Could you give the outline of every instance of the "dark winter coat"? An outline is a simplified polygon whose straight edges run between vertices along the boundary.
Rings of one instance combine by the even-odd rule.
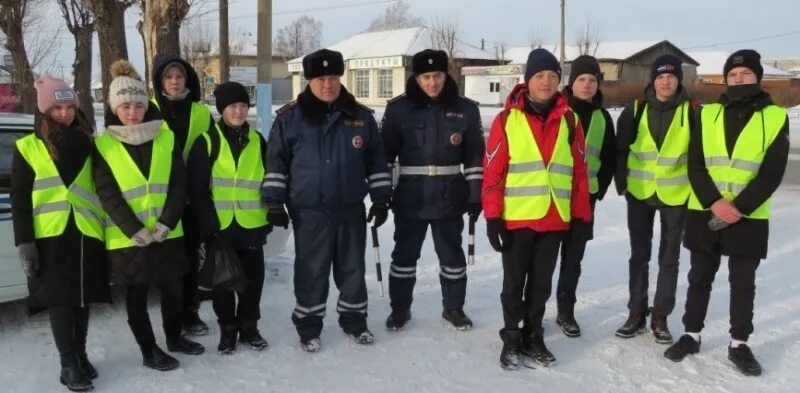
[[[684,238],[684,246],[691,251],[718,252],[723,255],[766,258],[768,246],[769,228],[769,220],[762,220],[743,218],[738,222],[718,232],[709,231],[707,224],[712,215],[710,211],[699,211],[689,210]],[[768,147],[756,178],[752,180],[733,202],[742,214],[750,214],[776,191],[782,180],[787,165],[789,150],[789,123],[788,118],[774,142]],[[773,103],[769,94],[760,90],[744,98],[734,100],[724,93],[718,101],[725,106],[724,121],[728,154],[732,154],[737,138],[754,113]],[[689,157],[689,177],[693,190],[704,208],[708,208],[721,197],[705,166],[702,139],[701,110],[695,119],[696,125],[690,142]]]
[[[405,93],[389,101],[381,125],[381,134],[388,161],[393,164],[399,156],[399,166],[442,166],[463,165],[464,169],[474,168],[481,170],[476,174],[482,174],[482,162],[485,146],[479,110],[476,102],[459,96],[457,83],[448,75],[443,89],[438,99],[434,100],[427,96],[413,76],[408,79]],[[431,220],[456,217],[464,213],[467,203],[480,203],[480,189],[483,176],[476,176],[467,182],[464,174],[440,176],[415,176],[401,175],[394,191],[393,208],[395,214],[408,218]]]
[[[15,147],[12,162],[12,211],[15,241],[15,246],[35,241],[40,259],[41,268],[38,277],[28,280],[30,313],[34,313],[45,307],[58,306],[80,306],[95,302],[111,302],[105,246],[101,241],[84,235],[79,231],[75,223],[74,214],[70,214],[64,233],[60,236],[35,240],[34,233],[31,195],[35,174],[32,168]],[[57,132],[55,144],[59,156],[55,161],[56,168],[65,185],[71,184],[77,177],[92,149],[92,141],[88,133],[93,130],[81,130],[74,127],[61,127]],[[36,136],[41,139],[41,135],[36,131]]]
[[[143,248],[133,247],[108,251],[111,267],[111,277],[113,283],[126,285],[158,282],[184,275],[188,270],[183,238],[166,239],[163,243],[155,243]],[[131,237],[143,227],[143,223],[138,219],[123,197],[118,184],[109,166],[96,148],[93,150],[94,164],[94,177],[98,195],[104,209],[127,237]],[[183,213],[186,197],[186,173],[180,147],[176,142],[173,152],[172,164],[166,203],[159,221],[174,230]],[[136,146],[123,143],[124,147],[142,173],[149,173],[153,141]],[[148,108],[144,120],[146,122],[160,119],[160,111],[151,103]],[[117,116],[108,110],[106,118],[106,126],[122,124]]]
[[[157,102],[164,119],[176,135],[176,140],[180,145],[182,149],[185,146],[188,135],[188,129],[190,120],[192,103],[202,101],[200,82],[197,74],[190,64],[179,57],[174,55],[165,54],[157,56],[154,60],[153,72],[151,77],[154,93],[154,97]],[[190,91],[185,99],[177,101],[170,100],[164,96],[163,92],[162,75],[166,66],[172,63],[180,63],[186,72],[186,88]],[[212,117],[209,124],[211,128],[214,124],[214,121]],[[211,117],[210,111],[208,116]]]
[[[654,88],[651,84],[646,87],[644,94],[644,100],[648,105],[648,123],[649,129],[658,149],[660,149],[668,130],[681,105],[691,99],[683,85],[679,85],[678,90],[667,102],[660,102],[656,97]],[[630,145],[637,139],[639,123],[634,124],[635,120],[641,120],[642,115],[634,117],[633,103],[623,110],[617,122],[617,164],[615,180],[617,190],[620,195],[627,189],[627,181],[628,169],[627,162],[630,151]],[[665,205],[659,200],[656,194],[645,200],[649,205],[657,207]],[[690,105],[689,120],[694,117],[692,105]],[[640,101],[639,110],[644,107]],[[681,112],[676,115],[682,116]]]
[[[190,153],[187,167],[190,203],[198,225],[199,234],[201,239],[207,239],[211,234],[220,231],[220,225],[213,201],[210,188],[211,170],[219,154],[220,145],[219,134],[214,130],[209,135],[211,142],[211,157],[205,139],[201,138],[195,143]],[[241,227],[234,218],[233,223],[220,234],[236,249],[243,249],[263,246],[266,241],[266,236],[272,228],[268,225],[260,228],[248,229]],[[237,162],[242,151],[249,142],[248,135],[250,127],[246,121],[239,129],[232,129],[221,120],[218,124],[223,133],[232,153],[234,161]],[[259,142],[261,146],[262,162],[265,162],[267,146],[263,136],[259,133]]]
[[[572,110],[577,113],[583,126],[584,133],[588,135],[591,119],[594,111],[599,109],[602,113],[605,120],[605,129],[600,156],[601,165],[597,174],[599,189],[597,193],[590,195],[592,203],[603,199],[613,179],[616,169],[617,156],[616,151],[616,139],[613,119],[607,110],[603,108],[603,97],[602,93],[599,89],[591,102],[584,101],[573,96],[571,87],[567,86],[563,91]]]
[[[293,102],[278,110],[269,138],[267,154],[267,175],[282,177],[268,179],[263,190],[264,198],[268,204],[287,204],[292,219],[325,220],[337,217],[347,217],[364,210],[364,199],[368,192],[373,202],[388,203],[391,197],[391,183],[385,153],[376,122],[370,109],[357,103],[354,97],[342,86],[339,98],[330,105],[316,98],[308,88]]]

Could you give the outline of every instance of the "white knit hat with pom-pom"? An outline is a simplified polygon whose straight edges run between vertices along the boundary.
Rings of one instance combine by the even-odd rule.
[[[113,79],[109,87],[108,102],[112,112],[116,112],[117,108],[123,104],[128,103],[141,103],[147,106],[148,100],[147,88],[132,65],[126,60],[118,60],[111,65],[110,71]]]

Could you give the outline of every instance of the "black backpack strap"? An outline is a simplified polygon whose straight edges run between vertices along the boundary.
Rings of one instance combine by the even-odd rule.
[[[635,134],[637,132],[639,124],[644,113],[644,107],[646,106],[641,104],[646,101],[637,98],[634,102],[633,111],[634,109],[633,126],[632,130]]]
[[[571,146],[575,139],[576,129],[576,123],[575,114],[572,110],[568,110],[565,116],[568,128],[568,142]]]
[[[209,135],[209,139],[211,143],[209,157],[209,161],[212,163],[216,162],[219,155],[220,149],[220,134],[216,126],[211,128]]]

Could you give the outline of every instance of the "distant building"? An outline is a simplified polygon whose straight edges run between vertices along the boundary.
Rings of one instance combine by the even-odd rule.
[[[385,105],[387,100],[404,92],[406,81],[411,74],[411,60],[414,54],[422,50],[431,48],[431,35],[426,27],[412,28],[357,34],[326,48],[341,52],[345,61],[345,72],[341,82],[360,102],[367,105]],[[494,55],[475,47],[462,43],[459,48],[457,57],[450,62],[459,65],[486,65],[499,63]],[[292,89],[295,96],[305,89],[307,82],[303,77],[302,56],[288,62],[289,71],[292,75]],[[459,86],[463,86],[460,80]]]
[[[698,78],[702,83],[713,84],[725,84],[725,79],[723,72],[723,68],[726,61],[731,53],[724,51],[710,51],[706,52],[689,52],[689,55],[698,60],[700,64],[697,68]],[[794,77],[791,73],[770,65],[762,61],[764,72],[762,80],[767,81],[788,81]]]
[[[593,54],[598,60],[605,81],[621,83],[649,83],[651,63],[658,57],[664,54],[672,54],[682,59],[683,63],[684,83],[691,83],[696,79],[698,62],[669,41],[610,42],[601,42]],[[532,49],[527,46],[507,48],[505,58],[510,61],[509,65],[481,67],[463,67],[462,72],[465,76],[465,96],[486,105],[495,105],[502,104],[511,88],[516,84],[523,81],[524,68],[528,55]],[[573,45],[565,46],[566,63],[562,78],[565,82],[569,76],[570,62],[581,54],[580,47]],[[561,49],[557,44],[542,47],[549,50],[558,57]]]
[[[762,63],[783,70],[792,74],[793,78],[800,78],[800,58],[762,58]]]

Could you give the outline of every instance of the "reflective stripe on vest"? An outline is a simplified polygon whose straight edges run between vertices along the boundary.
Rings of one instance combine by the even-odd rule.
[[[656,194],[661,202],[667,205],[676,206],[685,204],[691,191],[688,175],[688,147],[690,136],[689,101],[679,105],[659,151],[650,131],[648,121],[648,104],[644,105],[642,116],[638,125],[636,140],[631,144],[627,162],[629,170],[627,178],[628,192],[637,199],[644,200]],[[634,114],[638,110],[638,101],[634,105]]]
[[[266,209],[261,200],[261,186],[265,176],[265,171],[262,158],[261,145],[261,140],[256,130],[250,129],[248,134],[249,142],[241,152],[237,163],[234,159],[229,145],[218,124],[216,128],[220,143],[219,154],[212,166],[211,175],[211,192],[220,225],[221,230],[228,228],[235,217],[237,223],[244,228],[251,229],[262,227],[268,224],[266,217]],[[207,133],[203,135],[210,155],[211,145],[210,137]]]
[[[586,160],[589,177],[589,190],[591,194],[597,194],[599,191],[599,184],[597,176],[599,170],[601,166],[600,156],[606,131],[606,120],[601,109],[595,109],[592,114],[586,139]]]
[[[66,187],[62,180],[46,146],[41,139],[32,134],[17,140],[16,145],[21,155],[34,171],[35,175],[31,196],[33,215],[34,238],[38,239],[59,236],[65,232],[71,209],[74,213],[74,220],[79,231],[85,235],[103,241],[104,237],[104,230],[105,214],[96,195],[92,173],[92,165],[91,156],[87,157],[82,168],[70,186]]]
[[[573,160],[571,149],[568,141],[569,130],[565,117],[562,116],[559,132],[550,163],[546,166],[529,124],[524,113],[516,109],[511,109],[507,120],[505,130],[509,148],[509,167],[505,185],[503,219],[508,220],[536,220],[545,216],[550,208],[550,204],[554,202],[562,221],[569,222],[571,217],[570,205],[572,184]]]
[[[129,207],[146,228],[151,231],[155,229],[155,225],[163,211],[166,201],[172,165],[172,153],[175,141],[174,136],[166,122],[162,122],[161,127],[152,143],[150,171],[146,179],[123,145],[123,144],[106,133],[97,138],[95,142],[99,152],[108,165]],[[105,231],[106,249],[111,250],[136,246],[112,220],[108,218]],[[168,239],[183,237],[182,223],[179,221],[175,229],[169,232]]]
[[[733,201],[744,188],[757,176],[765,154],[782,129],[787,117],[786,109],[772,104],[754,113],[739,135],[730,158],[729,159],[725,132],[724,105],[716,103],[703,106],[701,117],[703,150],[707,171],[720,193],[726,200]],[[753,219],[769,219],[770,215],[771,197],[746,217]],[[704,210],[696,195],[692,193],[687,207],[692,210]]]
[[[182,151],[184,162],[186,162],[192,147],[197,138],[207,132],[210,126],[211,116],[207,106],[205,104],[197,102],[192,102],[190,109],[190,118],[187,133],[188,133],[186,141]],[[150,101],[160,110],[157,100],[153,97]]]

